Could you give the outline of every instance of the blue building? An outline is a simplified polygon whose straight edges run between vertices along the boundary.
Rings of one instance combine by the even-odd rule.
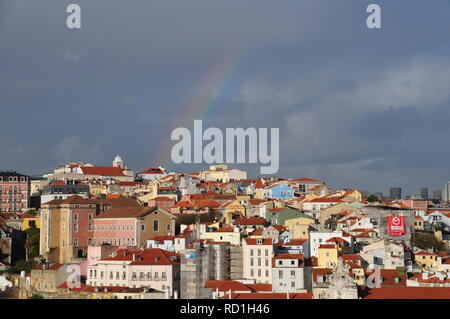
[[[282,184],[277,184],[272,186],[271,186],[264,189],[264,197],[267,198],[272,198],[280,200],[285,200],[290,199],[294,197],[294,189],[286,185]]]

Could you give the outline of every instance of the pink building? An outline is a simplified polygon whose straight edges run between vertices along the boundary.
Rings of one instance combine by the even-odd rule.
[[[8,212],[19,213],[28,210],[30,203],[30,184],[29,177],[15,172],[0,172],[0,212]]]
[[[94,245],[99,245],[106,244],[119,246],[140,247],[145,247],[147,240],[157,236],[169,236],[175,234],[175,223],[176,217],[163,209],[154,207],[147,207],[142,206],[138,207],[128,207],[112,208],[96,216],[94,220]]]
[[[137,246],[138,239],[137,224],[137,220],[134,218],[104,218],[100,219],[94,219],[94,245],[108,244],[117,246],[121,245],[128,246]]]

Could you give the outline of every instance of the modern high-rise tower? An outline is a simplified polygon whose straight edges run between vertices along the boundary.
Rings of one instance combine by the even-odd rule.
[[[390,199],[394,200],[398,200],[402,198],[401,193],[402,193],[402,189],[399,187],[394,187],[390,188]]]

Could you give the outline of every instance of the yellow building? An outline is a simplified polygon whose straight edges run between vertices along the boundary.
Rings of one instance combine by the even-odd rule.
[[[89,191],[91,195],[99,196],[100,195],[104,195],[108,194],[108,185],[103,183],[89,183]]]
[[[423,218],[419,216],[415,216],[414,219],[414,229],[418,231],[420,231],[424,230],[424,222]]]
[[[320,245],[318,249],[318,268],[334,268],[337,266],[338,260],[338,256],[339,254],[337,245]]]
[[[211,240],[215,242],[228,242],[232,245],[236,246],[240,246],[241,244],[241,240],[240,235],[239,228],[227,227],[222,227],[224,228],[219,228],[212,232],[205,232],[200,235],[200,239],[207,239]]]
[[[426,251],[422,251],[415,254],[415,258],[416,262],[420,268],[421,267],[424,270],[429,270],[434,269],[432,270],[437,270],[438,266],[437,255]]]
[[[356,201],[361,201],[362,199],[362,194],[357,190],[341,190],[336,192],[336,195],[342,197],[342,200],[347,201],[351,201],[349,202]]]
[[[224,183],[234,180],[243,180],[247,178],[247,172],[235,169],[230,169],[225,165],[212,165],[209,170],[200,172],[200,178],[207,181],[220,181]]]
[[[21,215],[22,219],[22,229],[23,231],[34,226],[35,227],[40,229],[41,227],[40,216],[35,216],[28,214],[23,214]]]
[[[231,200],[226,202],[219,207],[219,209],[222,213],[222,215],[224,219],[225,224],[230,225],[231,225],[232,217],[233,214],[242,216],[246,216],[246,207],[242,204],[241,204],[239,200]]]
[[[292,238],[310,239],[309,238],[309,227],[310,225],[315,223],[314,219],[310,217],[299,217],[295,218],[289,219],[285,221],[285,226],[292,234]]]

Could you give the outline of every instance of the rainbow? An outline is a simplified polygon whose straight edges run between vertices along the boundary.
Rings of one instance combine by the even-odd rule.
[[[209,70],[197,85],[196,95],[193,98],[189,99],[180,107],[179,114],[171,124],[170,131],[178,127],[192,128],[195,119],[206,119],[216,107],[220,99],[238,90],[242,82],[242,76],[246,59],[242,54],[236,55],[231,54],[220,58]],[[173,144],[168,135],[166,139],[162,140],[156,156],[156,165],[162,165],[166,167],[167,171],[172,171],[174,164],[172,163],[170,154]]]

